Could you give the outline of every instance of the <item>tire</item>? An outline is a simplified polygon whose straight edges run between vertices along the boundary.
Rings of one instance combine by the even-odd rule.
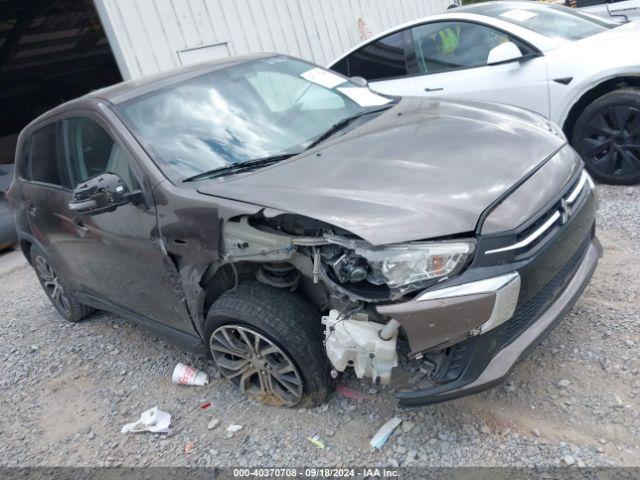
[[[597,180],[606,183],[624,185],[631,185],[640,182],[640,88],[624,88],[608,93],[588,105],[578,118],[573,129],[572,144],[582,157],[589,173]]]
[[[55,269],[46,255],[37,246],[32,246],[30,250],[30,259],[39,281],[43,289],[51,302],[61,316],[69,322],[78,322],[93,313],[94,309],[78,302],[75,298],[68,283]]]
[[[319,312],[295,293],[251,281],[239,285],[235,290],[228,291],[215,301],[208,312],[205,325],[205,332],[211,354],[222,374],[234,383],[248,396],[267,405],[302,408],[317,406],[324,403],[335,384],[330,374],[331,367],[323,346],[323,333]]]

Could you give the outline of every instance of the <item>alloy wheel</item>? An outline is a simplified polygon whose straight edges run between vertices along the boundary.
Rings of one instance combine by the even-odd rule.
[[[262,334],[248,327],[239,325],[225,325],[216,329],[210,337],[210,347],[214,360],[224,376],[236,384],[242,392],[264,404],[279,406],[293,406],[299,402],[303,394],[303,385],[301,377],[297,368],[283,350]]]
[[[71,310],[71,306],[68,298],[65,293],[64,289],[59,280],[59,279],[54,270],[47,260],[43,257],[38,255],[35,260],[35,265],[37,274],[41,281],[45,291],[56,307],[66,314],[69,314]]]
[[[580,151],[584,159],[592,169],[606,176],[613,177],[627,177],[640,174],[640,109],[629,106],[615,105],[604,109],[591,118],[584,129],[583,135],[578,139]]]

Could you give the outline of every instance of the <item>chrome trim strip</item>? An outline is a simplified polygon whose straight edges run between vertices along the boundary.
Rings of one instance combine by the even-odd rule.
[[[433,301],[457,297],[470,296],[493,293],[495,296],[494,304],[489,318],[482,324],[470,332],[470,335],[477,335],[485,333],[495,328],[510,319],[514,314],[518,301],[521,285],[521,280],[518,272],[511,272],[506,274],[438,290],[425,292],[416,299],[416,302]]]
[[[477,281],[454,286],[437,290],[428,291],[415,298],[418,302],[422,301],[449,298],[467,295],[471,295],[487,293],[493,293],[500,289],[517,278],[519,281],[519,275],[517,271],[506,274]]]
[[[515,274],[512,279],[496,291],[496,300],[490,318],[483,324],[479,328],[478,334],[483,334],[497,327],[513,317],[518,303],[519,296],[521,285],[521,280],[518,273],[514,272]]]
[[[595,184],[592,178],[588,172],[584,171],[584,173],[587,179],[588,184],[589,182],[590,189],[592,189],[592,191],[595,187]]]
[[[527,237],[519,242],[508,246],[486,251],[485,254],[491,254],[514,250],[524,247],[530,244],[542,235],[559,219],[563,216],[561,214],[557,209],[546,222]],[[577,184],[569,194],[569,195],[562,198],[566,204],[574,204],[587,183],[592,188],[593,182],[587,172],[584,169]]]
[[[587,180],[587,173],[583,170],[581,177],[577,185],[565,199],[566,203],[574,203],[583,189]]]
[[[518,249],[526,246],[530,244],[542,235],[554,224],[559,220],[561,216],[557,209],[546,222],[537,229],[530,235],[521,241],[506,247],[499,248],[486,251],[485,254],[489,254],[503,252]]]

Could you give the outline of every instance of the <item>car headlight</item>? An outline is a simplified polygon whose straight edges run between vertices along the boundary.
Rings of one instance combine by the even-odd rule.
[[[471,240],[449,242],[419,242],[394,245],[383,247],[364,247],[356,246],[355,253],[366,259],[369,268],[368,281],[379,284],[385,283],[391,288],[402,287],[413,284],[417,284],[450,276],[458,273],[463,266],[475,247],[475,242]]]

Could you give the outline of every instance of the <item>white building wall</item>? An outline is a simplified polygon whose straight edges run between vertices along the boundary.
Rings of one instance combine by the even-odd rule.
[[[208,59],[259,52],[277,52],[299,57],[324,65],[371,35],[406,21],[444,11],[453,0],[94,0],[120,69],[125,79],[137,77]]]

